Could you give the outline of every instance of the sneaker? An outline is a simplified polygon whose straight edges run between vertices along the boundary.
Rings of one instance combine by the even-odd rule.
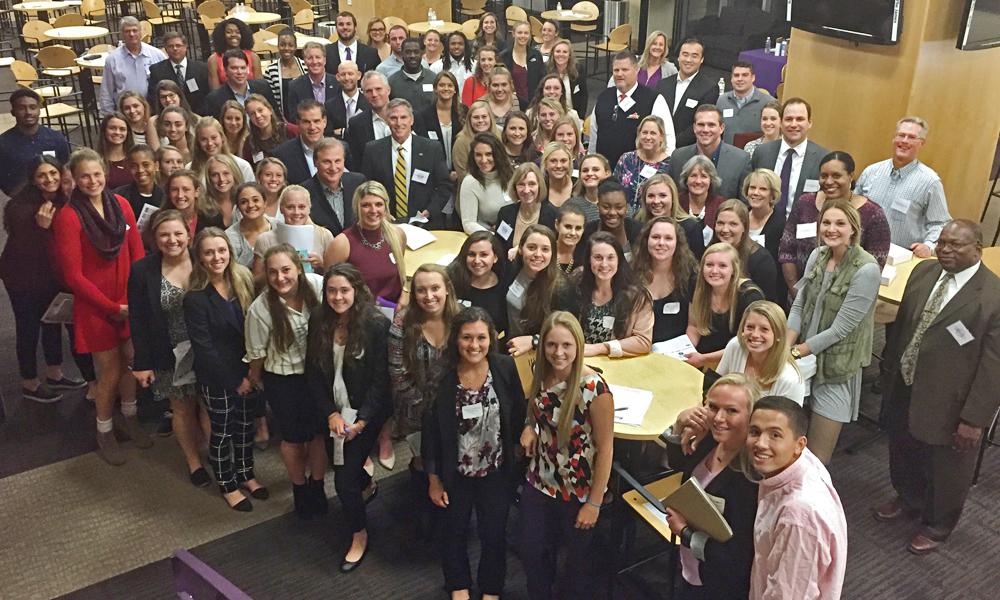
[[[41,403],[52,403],[57,402],[62,399],[62,394],[51,390],[40,384],[34,391],[22,388],[22,397],[26,399]]]
[[[159,424],[157,425],[156,434],[161,437],[168,437],[172,435],[172,411],[166,410],[161,417]]]
[[[115,426],[129,438],[131,439],[137,448],[146,449],[152,447],[153,442],[148,434],[139,423],[136,416],[122,416],[121,420],[115,418]]]
[[[113,466],[120,466],[126,463],[126,456],[122,451],[112,431],[107,433],[97,432],[98,455],[109,464]]]
[[[52,389],[80,389],[85,387],[89,384],[85,380],[72,378],[65,376],[57,380],[56,379],[46,378],[46,385]]]

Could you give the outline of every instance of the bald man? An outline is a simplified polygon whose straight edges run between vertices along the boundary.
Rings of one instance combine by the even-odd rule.
[[[336,79],[340,87],[340,91],[328,97],[325,104],[328,120],[326,135],[344,139],[348,122],[353,117],[365,110],[370,108],[370,104],[361,92],[359,85],[361,73],[356,63],[352,61],[344,61],[337,67]]]

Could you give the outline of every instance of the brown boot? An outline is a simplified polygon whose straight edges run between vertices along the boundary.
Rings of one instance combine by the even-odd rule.
[[[119,419],[115,419],[116,428],[132,440],[136,447],[142,449],[146,449],[153,446],[153,442],[150,436],[141,426],[136,416],[123,416]]]
[[[120,448],[113,432],[101,433],[103,432],[97,432],[98,455],[109,464],[113,466],[120,466],[126,463],[126,456]]]

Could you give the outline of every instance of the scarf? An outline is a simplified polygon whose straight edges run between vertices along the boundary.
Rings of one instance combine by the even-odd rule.
[[[74,190],[68,203],[75,211],[88,238],[100,255],[106,260],[110,261],[116,258],[124,242],[126,228],[126,224],[122,210],[117,200],[106,188],[102,193],[103,217],[97,211],[89,199],[78,190]]]

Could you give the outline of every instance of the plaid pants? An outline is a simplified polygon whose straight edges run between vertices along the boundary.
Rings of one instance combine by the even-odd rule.
[[[207,386],[202,386],[202,396],[205,402],[211,425],[211,432],[209,448],[209,461],[221,491],[227,493],[238,490],[238,484],[254,478],[253,468],[254,464],[253,447],[255,431],[255,417],[260,395],[255,392],[247,396],[241,396],[232,391],[214,389]]]

